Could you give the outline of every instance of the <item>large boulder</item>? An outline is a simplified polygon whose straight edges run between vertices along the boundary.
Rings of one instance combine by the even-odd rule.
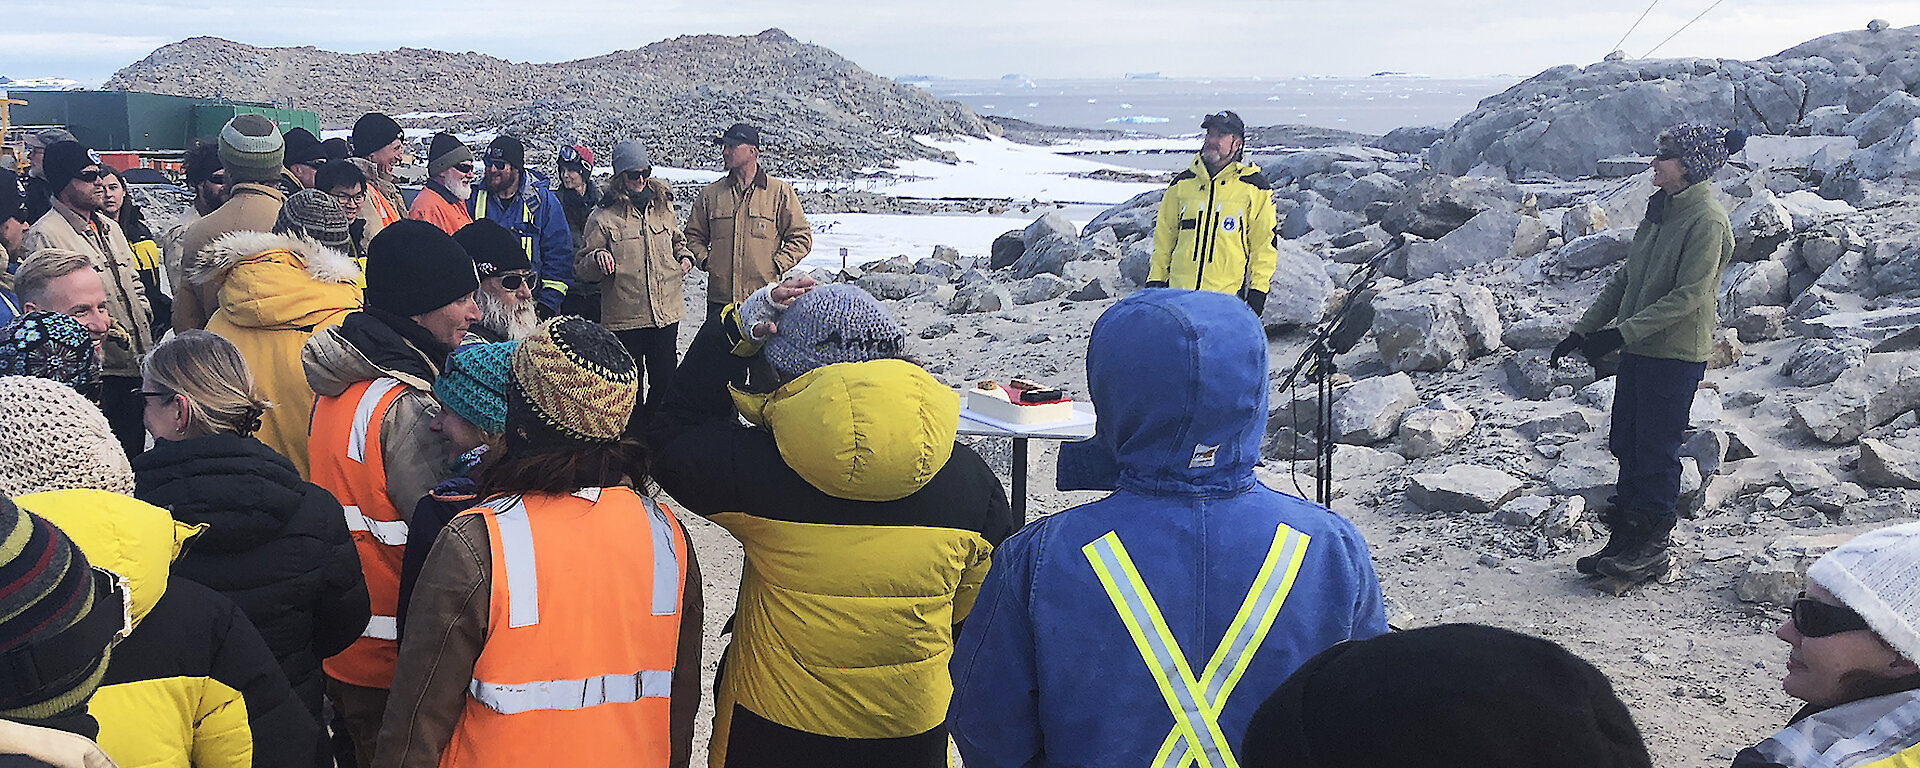
[[[1419,408],[1408,410],[1402,417],[1399,434],[1404,453],[1410,457],[1416,458],[1441,453],[1456,444],[1471,432],[1476,421],[1472,413],[1449,397],[1441,396]]]
[[[1920,117],[1920,99],[1904,91],[1893,91],[1867,112],[1858,116],[1848,123],[1845,130],[1846,134],[1857,138],[1861,146],[1870,146],[1890,136],[1907,124]]]
[[[1340,210],[1356,213],[1364,213],[1370,205],[1377,203],[1389,203],[1396,202],[1404,196],[1407,188],[1404,183],[1382,173],[1375,172],[1357,179],[1343,191],[1332,199],[1332,205]]]
[[[1393,436],[1405,411],[1419,402],[1418,394],[1411,379],[1404,372],[1360,380],[1352,384],[1337,396],[1332,406],[1332,434],[1337,442],[1355,444],[1368,444],[1380,442]]]
[[[1848,312],[1832,312],[1809,318],[1794,317],[1787,321],[1787,328],[1798,335],[1809,338],[1832,339],[1855,339],[1877,347],[1920,326],[1920,307],[1888,307],[1882,309]]]
[[[1856,474],[1862,482],[1872,486],[1920,489],[1920,451],[1916,451],[1914,445],[1897,445],[1891,442],[1864,437],[1860,442],[1860,453]]]
[[[1085,256],[1085,246],[1079,238],[1062,236],[1056,233],[1048,233],[1028,242],[1023,254],[1012,266],[1015,278],[1029,278],[1045,273],[1060,277],[1066,273],[1066,264]]]
[[[1404,126],[1390,131],[1380,138],[1372,142],[1371,146],[1402,154],[1416,154],[1422,152],[1443,136],[1445,132],[1443,128],[1431,126]]]
[[[1022,239],[1025,245],[1030,248],[1036,243],[1050,235],[1077,241],[1080,235],[1079,231],[1065,215],[1056,210],[1050,210],[1037,218],[1022,231]]]
[[[1524,258],[1540,251],[1545,245],[1548,235],[1547,227],[1536,217],[1495,210],[1487,210],[1476,215],[1465,224],[1435,241],[1408,244],[1406,252],[1405,278],[1413,280],[1450,273],[1472,266],[1506,258]]]
[[[1435,240],[1465,224],[1484,210],[1498,210],[1510,213],[1517,211],[1525,195],[1505,180],[1485,177],[1465,177],[1435,176],[1425,181],[1388,209],[1380,224],[1389,233],[1408,233]]]
[[[1582,496],[1589,507],[1600,507],[1612,495],[1618,475],[1618,463],[1605,446],[1592,442],[1579,442],[1568,445],[1549,472],[1545,481],[1556,494]]]
[[[1151,239],[1144,239],[1127,243],[1123,246],[1119,264],[1120,275],[1135,289],[1145,287],[1151,268]]]
[[[1525,483],[1497,469],[1460,464],[1449,467],[1442,472],[1415,474],[1408,486],[1406,499],[1421,508],[1430,511],[1457,511],[1475,513],[1490,513],[1520,494]]]
[[[1389,369],[1396,371],[1439,370],[1462,364],[1468,359],[1497,349],[1500,344],[1501,325],[1491,292],[1485,287],[1443,278],[1429,278],[1385,293],[1374,298],[1375,317],[1372,330],[1381,355]]]
[[[1860,366],[1844,373],[1819,395],[1795,404],[1790,408],[1790,423],[1821,442],[1832,444],[1851,443],[1868,430],[1885,424],[1920,405],[1920,352],[1869,353]]]
[[[883,272],[876,272],[859,277],[854,284],[882,300],[896,300],[910,298],[944,284],[945,280],[927,275]]]
[[[1137,237],[1151,237],[1158,209],[1166,190],[1162,188],[1142,193],[1120,204],[1107,209],[1094,217],[1082,230],[1082,235],[1091,235],[1105,229],[1110,229],[1118,240],[1124,241]]]
[[[996,270],[1011,266],[1025,253],[1024,233],[1020,230],[1012,230],[997,236],[991,245],[988,268]]]
[[[1324,319],[1331,308],[1335,293],[1335,287],[1321,258],[1291,241],[1278,241],[1276,267],[1267,288],[1267,299],[1261,315],[1262,324],[1269,330],[1316,325]]]
[[[1572,239],[1551,254],[1550,262],[1553,267],[1566,272],[1577,272],[1606,266],[1622,261],[1626,258],[1634,231],[1625,229],[1612,229]]]
[[[1338,209],[1326,202],[1318,199],[1299,205],[1287,212],[1281,225],[1281,236],[1287,239],[1298,239],[1318,231],[1329,236],[1338,235],[1365,225],[1364,219]]]
[[[1049,273],[1042,273],[1017,281],[1007,288],[1015,305],[1023,305],[1045,301],[1062,296],[1073,290],[1073,285],[1060,276]]]
[[[1754,261],[1767,258],[1791,234],[1793,226],[1792,213],[1769,191],[1762,189],[1728,213],[1735,239],[1733,261]]]
[[[1597,372],[1579,356],[1563,359],[1559,365],[1550,365],[1550,350],[1535,349],[1521,352],[1502,361],[1502,370],[1509,389],[1517,396],[1532,400],[1547,400],[1555,389],[1566,386],[1577,390],[1595,381]]]
[[[1823,197],[1850,197],[1849,192],[1854,191],[1847,182],[1862,179],[1920,181],[1920,118],[1916,118],[1880,142],[1851,154],[1845,163],[1823,183],[1820,191]]]
[[[1001,311],[1012,307],[1014,303],[1009,291],[1002,285],[989,281],[981,281],[961,286],[954,297],[946,306],[946,311],[951,314],[959,314]]]
[[[1864,362],[1868,346],[1861,341],[1849,339],[1808,339],[1790,354],[1783,367],[1783,372],[1799,386],[1810,387],[1831,383],[1848,371],[1860,366]]]
[[[1717,299],[1718,310],[1721,318],[1728,318],[1752,307],[1764,305],[1783,306],[1789,301],[1789,274],[1785,265],[1778,261],[1767,261],[1731,264],[1723,273]]]

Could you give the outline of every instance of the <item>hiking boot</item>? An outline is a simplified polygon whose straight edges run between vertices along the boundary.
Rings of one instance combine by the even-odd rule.
[[[1600,514],[1601,519],[1609,524],[1609,540],[1598,552],[1578,558],[1575,564],[1577,572],[1586,575],[1599,575],[1598,564],[1603,559],[1617,556],[1636,546],[1646,534],[1643,525],[1637,516],[1630,516],[1617,508],[1610,506]]]
[[[1670,535],[1675,523],[1671,518],[1655,523],[1646,531],[1648,537],[1619,554],[1601,559],[1595,565],[1600,574],[1629,581],[1640,582],[1655,578],[1667,572],[1672,563],[1670,551]]]

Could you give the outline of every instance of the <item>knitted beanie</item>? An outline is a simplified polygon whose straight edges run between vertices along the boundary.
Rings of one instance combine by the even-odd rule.
[[[440,174],[463,162],[472,162],[473,155],[469,147],[451,133],[439,132],[432,137],[429,149],[428,175],[432,177]]]
[[[815,288],[796,299],[777,319],[778,332],[761,348],[765,359],[781,379],[790,380],[815,368],[831,364],[900,357],[906,351],[906,334],[899,322],[867,291],[849,284],[831,284]]]
[[[275,123],[267,117],[256,114],[242,114],[230,119],[219,133],[219,151],[222,163],[231,182],[259,182],[276,180],[282,171],[286,145]]]
[[[100,399],[101,363],[97,347],[87,329],[77,320],[67,315],[46,311],[35,311],[18,316],[0,329],[0,376],[21,376],[48,379],[67,385],[91,401]]]
[[[354,124],[351,135],[351,150],[354,156],[365,157],[389,145],[402,137],[403,132],[399,124],[390,117],[381,113],[371,112],[363,115]]]
[[[485,156],[488,162],[497,160],[502,161],[518,169],[524,168],[524,158],[525,148],[523,143],[518,138],[503,134],[492,140]]]
[[[296,127],[286,132],[284,136],[285,148],[283,157],[285,166],[304,165],[318,167],[326,162],[327,154],[319,139],[303,127]]]
[[[616,144],[613,150],[613,169],[616,174],[622,174],[634,170],[650,170],[652,166],[649,155],[644,143],[639,140],[627,140]]]
[[[77,141],[76,137],[68,130],[61,128],[51,128],[35,133],[28,133],[23,141],[29,149],[46,149],[57,143],[64,141]]]
[[[572,316],[547,320],[534,334],[521,342],[512,357],[506,421],[508,450],[564,448],[617,441],[625,434],[638,396],[639,374],[633,359],[611,332],[591,321]]]
[[[1452,623],[1333,645],[1299,667],[1254,713],[1243,741],[1241,764],[1250,768],[1356,768],[1397,764],[1491,768],[1649,768],[1650,757],[1630,713],[1600,670],[1550,641],[1492,627]]]
[[[75,141],[60,141],[47,147],[42,163],[43,175],[48,182],[51,195],[56,199],[81,172],[90,166],[97,166],[101,161],[96,153]]]
[[[0,496],[13,497],[44,491],[84,488],[131,495],[135,487],[133,470],[100,409],[70,387],[50,380],[33,377],[0,376],[0,423],[7,427],[0,430]]]
[[[1825,588],[1844,604],[1858,613],[1881,638],[1908,660],[1920,660],[1920,581],[1913,577],[1920,568],[1920,523],[1909,523],[1874,530],[1856,537],[1819,559],[1808,571],[1808,579]]]
[[[1711,178],[1726,162],[1730,156],[1744,148],[1748,134],[1738,128],[1726,129],[1697,124],[1676,124],[1661,132],[1657,140],[1659,156],[1679,159],[1688,182],[1697,183]]]
[[[344,250],[348,247],[350,238],[350,217],[333,196],[323,191],[310,189],[300,191],[288,197],[282,206],[273,229],[275,233],[307,236],[328,247]]]
[[[484,217],[462,226],[452,237],[475,262],[479,277],[483,279],[508,271],[532,269],[532,263],[519,238],[496,221]]]
[[[335,137],[321,141],[321,149],[325,152],[326,162],[330,163],[348,159],[351,155],[350,146],[346,138]]]
[[[422,220],[403,219],[385,227],[372,239],[367,247],[365,305],[403,316],[425,315],[471,294],[479,287],[474,263],[457,242],[436,225]]]
[[[458,349],[450,358],[446,369],[433,383],[432,393],[442,405],[471,424],[490,434],[499,435],[505,432],[508,375],[514,351],[520,342],[477,344]]]
[[[97,688],[106,670],[111,636],[64,634],[96,610],[119,612],[120,606],[101,605],[95,599],[94,575],[84,555],[65,533],[43,518],[18,508],[12,501],[0,497],[0,652],[13,659],[15,652],[33,648],[35,681],[14,670],[0,670],[0,718],[11,720],[53,718],[82,708]]]

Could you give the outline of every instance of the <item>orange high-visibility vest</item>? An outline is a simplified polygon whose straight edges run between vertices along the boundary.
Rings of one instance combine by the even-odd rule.
[[[362,635],[348,649],[322,662],[327,675],[346,683],[369,688],[390,688],[397,655],[397,606],[400,576],[408,525],[389,500],[380,430],[385,413],[409,386],[394,378],[381,378],[354,384],[337,397],[316,397],[309,443],[312,482],[331,492],[344,508],[346,522],[358,553],[373,613]]]
[[[671,747],[669,704],[677,655],[688,543],[671,511],[625,486],[583,489],[571,495],[500,496],[462,513],[485,515],[491,547],[491,592],[486,641],[473,669],[467,700],[440,766],[618,765],[667,766]]]
[[[381,220],[381,227],[392,225],[402,218],[400,212],[396,211],[392,203],[381,193],[372,189],[370,185],[364,191],[373,202]]]

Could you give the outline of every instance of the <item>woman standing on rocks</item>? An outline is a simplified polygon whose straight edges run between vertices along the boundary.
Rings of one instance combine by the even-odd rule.
[[[579,279],[601,282],[599,321],[611,330],[645,373],[644,407],[636,411],[636,427],[653,410],[675,371],[679,321],[684,317],[683,278],[691,269],[694,261],[677,221],[670,185],[652,176],[650,159],[642,141],[628,140],[616,145],[613,154],[614,176],[586,221],[574,271]]]
[[[1736,755],[1733,768],[1792,768],[1914,765],[1920,758],[1920,658],[1920,589],[1913,576],[1920,567],[1920,522],[1879,529],[1857,537],[1817,561],[1808,571],[1805,593],[1792,605],[1792,615],[1774,634],[1791,646],[1783,688],[1788,694],[1807,703],[1780,733]]]

